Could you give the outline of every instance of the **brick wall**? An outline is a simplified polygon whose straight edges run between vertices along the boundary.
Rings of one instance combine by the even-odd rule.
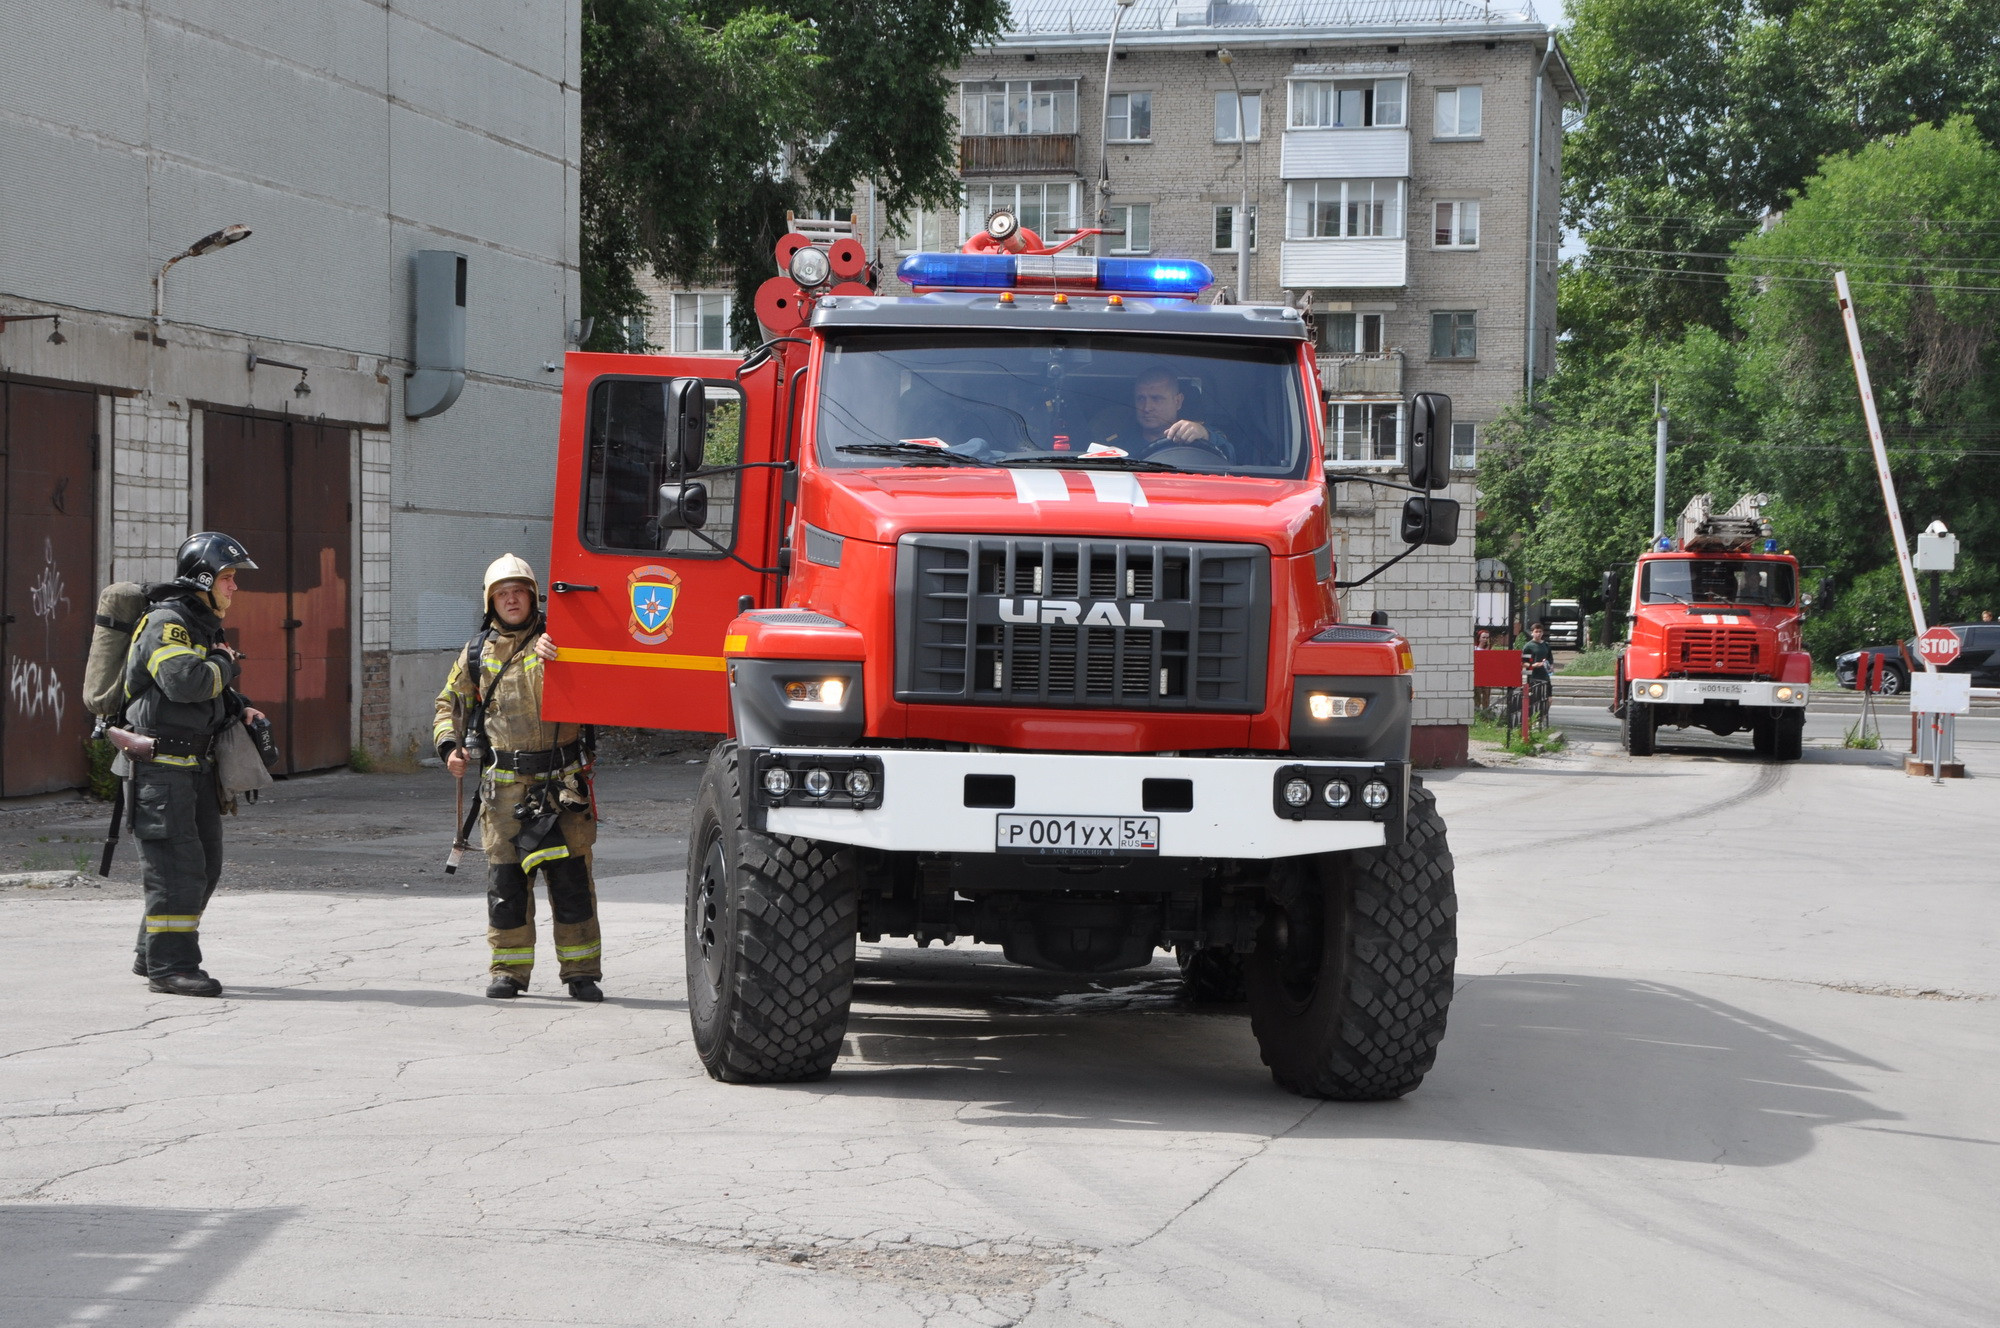
[[[189,532],[189,411],[185,402],[148,395],[114,398],[112,454],[112,580],[155,582],[172,578],[177,549]]]

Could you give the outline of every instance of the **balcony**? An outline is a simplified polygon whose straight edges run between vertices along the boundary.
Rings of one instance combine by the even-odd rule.
[[[1370,129],[1287,129],[1282,136],[1280,177],[1287,180],[1341,178],[1407,178],[1411,173],[1411,138],[1409,130],[1392,128]]]
[[[962,177],[1005,174],[1076,174],[1078,135],[1072,134],[967,135],[960,140],[959,171]]]
[[[1402,287],[1406,281],[1406,241],[1401,238],[1367,238],[1288,240],[1281,245],[1281,285],[1290,289],[1320,288],[1333,290]]]
[[[1400,399],[1402,395],[1403,353],[1397,349],[1383,353],[1322,355],[1318,360],[1323,391],[1336,396],[1382,396]]]

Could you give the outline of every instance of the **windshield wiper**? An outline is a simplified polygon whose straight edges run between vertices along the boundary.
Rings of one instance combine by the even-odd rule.
[[[1187,473],[1180,468],[1167,463],[1126,456],[1076,454],[1046,454],[1004,459],[996,463],[1002,467],[1023,466],[1079,466],[1152,472]]]
[[[916,464],[989,467],[994,463],[923,444],[899,442],[893,443],[847,445],[835,447],[837,452],[867,456],[894,457]]]

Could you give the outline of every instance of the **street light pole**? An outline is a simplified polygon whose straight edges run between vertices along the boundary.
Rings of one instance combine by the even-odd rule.
[[[154,295],[152,320],[156,338],[163,321],[164,278],[172,266],[185,259],[204,255],[236,243],[250,236],[252,232],[248,225],[232,224],[199,239],[185,251],[171,258],[159,269],[153,280]]]
[[[1656,543],[1665,532],[1668,414],[1661,403],[1659,384],[1656,380],[1655,403],[1655,418],[1656,424],[1653,538]]]
[[[1249,185],[1247,173],[1247,129],[1242,92],[1232,53],[1224,49],[1217,51],[1217,58],[1230,72],[1234,89],[1238,152],[1240,198],[1232,229],[1237,253],[1237,284],[1236,297],[1239,304],[1248,303],[1249,227]]]
[[[1117,0],[1107,46],[1105,72],[1101,103],[1100,132],[1100,173],[1097,192],[1096,224],[1101,229],[1109,226],[1108,203],[1110,193],[1108,166],[1110,143],[1108,129],[1109,101],[1117,36],[1124,16],[1137,0]],[[1104,252],[1105,247],[1101,235],[1099,241],[1099,252]]]

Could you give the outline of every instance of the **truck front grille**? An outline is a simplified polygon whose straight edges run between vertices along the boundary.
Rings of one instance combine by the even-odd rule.
[[[1254,712],[1264,706],[1270,594],[1269,554],[1262,546],[994,536],[905,535],[899,548],[896,693],[899,700],[926,703]]]
[[[1761,633],[1755,628],[1689,626],[1669,628],[1667,635],[1667,656],[1671,670],[1688,674],[1754,675],[1770,671],[1775,657],[1767,658]]]

